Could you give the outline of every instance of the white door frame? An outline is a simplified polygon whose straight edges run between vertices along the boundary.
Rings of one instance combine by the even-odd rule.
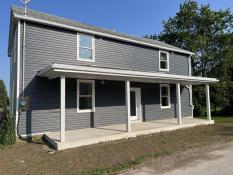
[[[136,104],[136,116],[130,116],[130,120],[135,121],[142,121],[141,102],[141,88],[130,88],[130,91],[134,91],[135,92]]]

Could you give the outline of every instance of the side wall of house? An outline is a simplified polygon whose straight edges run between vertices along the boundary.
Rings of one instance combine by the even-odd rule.
[[[54,131],[59,130],[60,104],[60,83],[59,79],[50,80],[36,76],[37,72],[41,69],[53,63],[76,65],[85,65],[134,70],[152,72],[158,71],[158,50],[109,40],[109,39],[96,37],[95,42],[96,61],[93,63],[84,63],[77,60],[77,40],[75,32],[34,24],[27,22],[26,27],[26,32],[25,61],[22,60],[22,46],[21,50],[20,95],[22,95],[22,86],[23,62],[24,64],[24,94],[29,97],[29,102],[30,110],[22,113],[20,119],[20,132],[24,134],[39,133],[47,131]],[[77,104],[76,79],[67,79],[66,84],[66,129],[75,129],[100,126],[119,123],[125,123],[126,119],[124,82],[111,82],[107,81],[104,87],[96,80],[96,113],[77,113],[76,108]],[[154,88],[151,84],[146,85],[140,84],[135,84],[135,86],[142,86],[142,101],[145,120],[151,120],[162,117],[175,117],[175,86],[171,85],[171,100],[173,104],[170,110],[162,111],[158,108],[159,96],[159,87],[158,83]],[[170,53],[170,74],[188,75],[188,61],[187,56],[174,53]],[[23,23],[21,23],[21,47],[22,43]],[[155,95],[151,100],[150,95],[148,89]]]
[[[18,40],[17,42],[18,34],[18,28],[16,25],[13,38],[12,52],[10,60],[10,93],[10,110],[11,114],[15,117],[16,113],[16,108],[17,88],[17,64],[18,66],[17,57],[17,46]]]

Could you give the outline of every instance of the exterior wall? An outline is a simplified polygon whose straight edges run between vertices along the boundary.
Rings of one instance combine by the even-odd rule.
[[[18,40],[17,42],[18,33],[18,29],[16,26],[13,39],[12,52],[12,54],[10,60],[10,110],[13,116],[15,117],[16,111],[16,101],[17,93],[16,95],[17,87],[17,55],[17,46]]]
[[[192,117],[192,106],[190,104],[190,98],[189,89],[184,86],[181,86],[181,111],[182,117]]]
[[[28,65],[31,64],[31,68],[36,69],[35,71],[37,71],[52,63],[57,63],[75,65],[89,65],[93,66],[113,68],[133,70],[151,72],[159,72],[159,54],[158,50],[147,47],[120,42],[104,38],[95,37],[95,62],[89,62],[77,61],[77,33],[75,32],[61,29],[44,26],[30,23],[27,23],[26,34],[26,50],[26,57],[32,59]],[[170,71],[165,73],[177,74],[182,75],[188,75],[188,57],[189,56],[171,52],[169,55],[170,61]]]
[[[60,112],[60,82],[58,79],[50,80],[35,76],[39,70],[53,63],[80,65],[86,65],[125,69],[143,71],[154,72],[158,71],[158,50],[135,45],[131,45],[96,37],[95,44],[95,63],[77,61],[77,53],[76,32],[68,31],[61,29],[57,29],[49,27],[41,26],[27,22],[26,33],[26,39],[24,67],[24,90],[25,96],[29,96],[30,100],[30,110],[26,112],[22,112],[20,120],[20,130],[21,134],[41,133],[47,131],[54,131],[59,130]],[[66,129],[77,129],[89,127],[96,127],[106,125],[126,122],[125,94],[124,87],[124,82],[113,82],[107,81],[104,86],[98,81],[96,81],[96,113],[77,113],[76,108],[77,104],[76,99],[76,79],[67,79],[66,84]],[[159,109],[159,87],[158,83],[153,89],[153,84],[135,84],[135,86],[142,86],[142,97],[144,120],[151,120],[163,117],[175,117],[175,94],[174,85],[171,86],[171,99],[172,105],[170,110],[163,110]],[[187,56],[170,53],[170,73],[184,75],[188,75],[188,61]],[[22,40],[23,26],[21,23],[21,41],[20,96],[22,92],[22,62]],[[155,98],[151,99],[151,93]]]
[[[127,114],[126,114],[124,82],[114,81],[105,81],[102,84],[100,80],[95,80],[95,112],[77,113],[77,79],[66,79],[66,130],[86,128],[93,127],[97,127],[114,124],[126,123]],[[60,104],[60,84],[59,79],[52,80],[48,80],[44,78],[38,78],[30,91],[24,94],[26,95],[30,94],[30,111],[22,112],[22,116],[20,120],[20,132],[23,134],[39,133],[47,131],[54,131],[59,130],[60,112],[59,106]],[[170,118],[176,117],[176,94],[175,85],[170,85],[171,108],[167,109],[160,109],[160,93],[159,84],[145,83],[135,83],[131,82],[131,87],[141,87],[142,116],[144,121],[148,121],[152,120]],[[190,116],[191,112],[191,107],[187,106],[184,99],[188,100],[184,90],[183,89],[181,96],[184,103],[182,103],[182,115],[184,117]],[[39,84],[39,88],[37,88]]]

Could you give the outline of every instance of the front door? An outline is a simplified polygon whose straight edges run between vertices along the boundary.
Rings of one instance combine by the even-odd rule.
[[[141,109],[140,111],[141,103],[141,97],[140,88],[131,88],[130,91],[130,116],[131,114],[130,119],[133,120],[138,120],[140,119],[140,115],[141,111],[140,113]]]

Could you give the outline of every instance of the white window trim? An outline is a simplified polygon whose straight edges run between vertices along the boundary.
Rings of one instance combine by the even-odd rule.
[[[161,109],[166,109],[171,108],[170,99],[170,85],[168,84],[160,84],[160,105]],[[162,89],[161,91],[162,87],[167,87],[168,89],[168,106],[162,106]]]
[[[77,33],[77,60],[87,62],[95,62],[95,40],[94,36],[92,36],[90,35]],[[80,35],[85,36],[92,38],[92,59],[91,60],[84,58],[80,58],[79,55],[79,47],[80,47],[79,43],[79,39]]]
[[[93,112],[95,112],[95,80],[85,80],[77,79],[77,113]],[[79,91],[80,87],[80,83],[91,83],[92,85],[92,109],[88,109],[82,110],[79,109],[79,98],[80,96]]]
[[[162,71],[169,71],[169,52],[164,51],[160,50],[159,51],[159,70]],[[161,64],[160,57],[161,53],[163,53],[167,54],[167,69],[163,69],[161,68]]]

